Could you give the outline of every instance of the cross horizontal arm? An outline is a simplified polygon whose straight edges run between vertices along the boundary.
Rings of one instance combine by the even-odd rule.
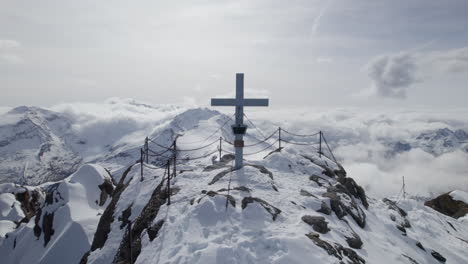
[[[239,101],[235,99],[225,98],[215,98],[211,99],[211,105],[214,106],[268,106],[269,104],[269,100],[267,99],[244,99]]]
[[[236,99],[220,98],[212,98],[211,101],[211,105],[214,106],[235,106],[236,104]]]
[[[253,98],[255,99],[244,99],[242,105],[245,106],[268,106],[269,104],[269,99],[259,99]]]

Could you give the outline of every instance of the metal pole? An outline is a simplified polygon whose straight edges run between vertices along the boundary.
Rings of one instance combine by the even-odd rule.
[[[146,163],[148,163],[149,159],[149,154],[148,156],[149,152],[148,154],[149,150],[148,143],[148,137],[146,137],[145,140],[145,144],[144,149],[145,147],[145,153]]]
[[[221,163],[222,148],[222,137],[220,137],[219,142],[219,160]]]
[[[170,192],[170,162],[168,159],[167,164],[167,192],[168,200],[167,205],[170,205],[171,204],[170,197],[171,193]]]
[[[403,180],[403,198],[405,201],[406,197],[405,184],[405,180],[404,176],[402,176]]]
[[[281,127],[278,128],[279,134],[279,149],[281,152]]]
[[[143,149],[140,149],[140,159],[141,175],[141,181],[143,181],[143,165],[144,153]]]
[[[176,159],[177,153],[176,146],[177,136],[174,140],[173,147],[173,173],[175,179],[176,176]]]
[[[319,131],[319,157],[321,157],[322,151],[322,145],[321,147],[322,143],[322,131]]]

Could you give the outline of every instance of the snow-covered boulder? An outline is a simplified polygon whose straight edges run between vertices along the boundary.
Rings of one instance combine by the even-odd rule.
[[[21,187],[10,185],[2,186],[1,190],[6,191],[1,193],[0,205],[3,229],[9,228],[5,234],[0,234],[3,240],[0,250],[4,263],[77,263],[84,253],[89,247],[101,214],[104,209],[109,202],[108,196],[112,195],[114,186],[110,175],[100,166],[88,164],[82,166],[78,171],[61,181],[45,184],[35,187]]]

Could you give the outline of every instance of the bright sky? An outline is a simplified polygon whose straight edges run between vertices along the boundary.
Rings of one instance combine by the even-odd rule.
[[[370,0],[292,1],[251,0],[237,1],[206,0],[200,1],[126,1],[62,0],[50,1],[0,0],[0,106],[33,105],[48,106],[64,102],[83,101],[100,101],[110,97],[129,97],[154,103],[187,103],[208,104],[211,97],[233,95],[236,72],[245,72],[246,96],[268,96],[272,106],[302,105],[353,106],[431,107],[466,106],[468,75],[468,0],[403,0],[381,1]]]

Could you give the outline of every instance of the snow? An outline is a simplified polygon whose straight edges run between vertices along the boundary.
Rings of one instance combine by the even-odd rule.
[[[316,149],[305,146],[289,146],[264,158],[268,152],[275,149],[276,145],[263,153],[246,157],[244,169],[229,173],[212,184],[214,176],[232,166],[231,161],[216,170],[204,170],[216,160],[212,159],[217,153],[202,159],[185,162],[177,166],[179,176],[171,181],[172,187],[180,190],[171,197],[171,205],[163,204],[152,224],[165,221],[155,239],[151,242],[146,229],[141,234],[142,249],[135,263],[341,263],[338,259],[313,243],[306,235],[314,230],[300,219],[303,215],[324,216],[331,231],[319,237],[333,246],[335,242],[348,248],[346,237],[356,233],[363,240],[363,248],[353,250],[368,263],[409,263],[406,254],[420,263],[437,263],[429,252],[435,250],[447,258],[447,263],[467,263],[466,244],[462,240],[468,240],[468,221],[466,217],[456,220],[443,215],[423,205],[421,201],[409,199],[397,203],[409,214],[406,218],[411,224],[405,237],[395,226],[406,220],[381,201],[368,197],[370,206],[366,210],[358,199],[351,198],[344,203],[355,202],[366,215],[366,226],[362,228],[348,215],[341,220],[334,213],[327,215],[317,212],[323,203],[330,206],[330,198],[324,196],[331,184],[336,184],[336,180],[323,174],[324,167],[334,170],[341,169],[326,157],[318,157]],[[232,141],[229,123],[218,132],[218,127],[228,121],[228,116],[206,109],[192,109],[188,111],[168,106],[150,106],[131,101],[117,99],[107,102],[104,106],[92,104],[82,106],[64,105],[52,113],[35,110],[38,116],[56,117],[55,122],[40,125],[53,147],[47,161],[53,160],[54,155],[69,153],[81,158],[78,169],[67,178],[30,187],[11,184],[0,184],[0,251],[3,263],[77,263],[89,249],[100,218],[110,199],[102,206],[98,206],[101,192],[98,186],[110,178],[105,168],[109,169],[115,180],[120,180],[124,171],[139,158],[139,152],[146,134],[158,144],[168,146],[175,134],[179,134],[177,146],[181,149],[189,149],[217,141],[220,135]],[[107,240],[103,247],[90,253],[88,263],[112,263],[128,227],[121,220],[123,211],[131,208],[130,221],[136,221],[164,176],[164,168],[154,168],[159,164],[154,163],[144,168],[144,180],[140,180],[140,164],[133,165],[124,182],[125,187],[116,204]],[[44,246],[44,233],[37,239],[34,234],[35,217],[16,228],[15,222],[25,216],[14,194],[27,191],[42,190],[53,194],[53,202],[49,204],[41,203],[43,213],[54,213],[53,234],[48,244]],[[26,174],[38,165],[31,161],[36,159],[38,144],[32,146],[38,139],[34,137],[25,141],[16,141],[19,149],[36,153],[34,158],[16,161],[13,166],[24,168],[24,160],[30,161]],[[242,202],[245,197],[255,197],[282,211],[275,219],[260,202],[247,203],[242,209]],[[189,152],[179,151],[180,157],[199,157],[217,150],[217,142],[207,148]],[[254,129],[249,127],[246,144],[258,142],[263,137]],[[236,204],[232,206],[225,196],[227,187]],[[248,150],[249,154],[267,147],[265,143]],[[223,151],[233,151],[232,146],[223,143]],[[15,114],[21,117],[20,111],[29,112],[30,108],[21,108]],[[153,151],[162,151],[155,144],[149,143]],[[425,246],[425,252],[415,245],[419,241]],[[219,193],[212,197],[206,194],[207,190]],[[302,189],[314,196],[300,195]],[[273,176],[261,171],[263,165]],[[69,122],[70,128],[59,125],[63,122]],[[316,175],[319,184],[309,178]],[[273,125],[265,120],[265,126]],[[461,196],[458,190],[454,196]],[[236,188],[245,187],[248,191]]]
[[[13,217],[11,212],[7,212],[6,207],[14,205],[11,211],[19,209],[19,202],[14,199],[14,195],[10,193],[2,193],[0,197],[0,206],[2,214],[8,213],[7,217],[0,219],[1,238],[4,244],[0,247],[0,253],[3,257],[3,263],[77,263],[89,248],[98,222],[103,210],[110,200],[102,207],[97,204],[100,198],[101,191],[98,186],[110,178],[106,171],[100,165],[84,165],[76,172],[64,180],[54,183],[47,183],[35,188],[27,187],[31,190],[43,189],[54,194],[51,203],[42,203],[42,217],[45,213],[54,214],[53,223],[54,233],[46,247],[44,243],[44,233],[37,239],[33,231],[35,218],[15,229],[16,225],[13,221],[19,221],[25,214]],[[20,189],[16,189],[9,185],[0,189],[14,191],[25,191]],[[6,232],[14,233],[14,239],[4,239]],[[43,221],[41,217],[39,226]]]
[[[461,190],[457,190],[450,192],[449,196],[450,195],[454,200],[465,202],[463,203],[468,204],[468,192],[460,191]]]

